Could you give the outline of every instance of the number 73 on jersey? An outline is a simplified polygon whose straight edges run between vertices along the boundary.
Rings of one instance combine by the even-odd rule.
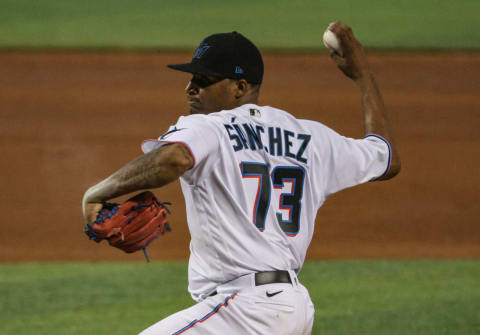
[[[305,174],[305,169],[300,166],[276,166],[270,170],[269,166],[265,163],[251,162],[242,162],[240,165],[241,173],[243,178],[256,178],[258,181],[255,200],[253,206],[253,222],[260,231],[264,231],[267,213],[270,207],[272,188],[284,191],[280,194],[278,206],[274,207],[275,209],[288,211],[288,219],[284,219],[280,211],[276,212],[277,221],[280,227],[287,236],[296,236],[299,231],[300,225],[301,202],[302,198]]]

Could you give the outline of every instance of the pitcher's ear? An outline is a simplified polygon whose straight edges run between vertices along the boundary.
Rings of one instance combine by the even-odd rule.
[[[248,90],[249,86],[248,82],[244,79],[239,79],[241,80],[236,80],[236,89],[235,98],[240,98],[246,94]]]

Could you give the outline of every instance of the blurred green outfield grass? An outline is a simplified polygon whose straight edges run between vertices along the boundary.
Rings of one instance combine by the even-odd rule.
[[[339,19],[351,25],[358,38],[369,48],[386,49],[480,49],[480,0],[396,0],[367,0],[363,1],[349,0],[328,1],[324,0],[247,0],[241,1],[207,0],[199,1],[177,0],[144,0],[140,1],[122,0],[43,0],[39,1],[23,0],[0,0],[0,48],[66,48],[173,49],[192,49],[206,35],[217,32],[237,30],[254,40],[263,49],[302,50],[323,50],[321,35],[329,22]]]
[[[72,335],[135,334],[144,328],[168,315],[193,304],[187,293],[186,263],[34,263],[0,264],[0,334],[22,335],[27,334]],[[369,261],[307,262],[299,278],[309,290],[316,307],[316,318],[313,334],[354,334],[385,335],[416,334],[437,335],[458,334],[467,335],[480,334],[480,292],[478,279],[480,275],[480,261]]]

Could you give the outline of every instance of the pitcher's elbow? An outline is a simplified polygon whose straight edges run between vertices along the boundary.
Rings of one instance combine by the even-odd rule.
[[[384,180],[388,180],[393,178],[399,174],[401,170],[401,161],[398,159],[394,161],[393,160],[388,171],[380,178],[378,180],[382,181]]]

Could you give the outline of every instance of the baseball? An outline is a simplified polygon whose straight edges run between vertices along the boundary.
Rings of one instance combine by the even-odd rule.
[[[341,55],[343,55],[343,53],[341,47],[340,42],[334,33],[328,29],[324,32],[323,37],[323,42],[326,48],[327,48],[336,52]]]

